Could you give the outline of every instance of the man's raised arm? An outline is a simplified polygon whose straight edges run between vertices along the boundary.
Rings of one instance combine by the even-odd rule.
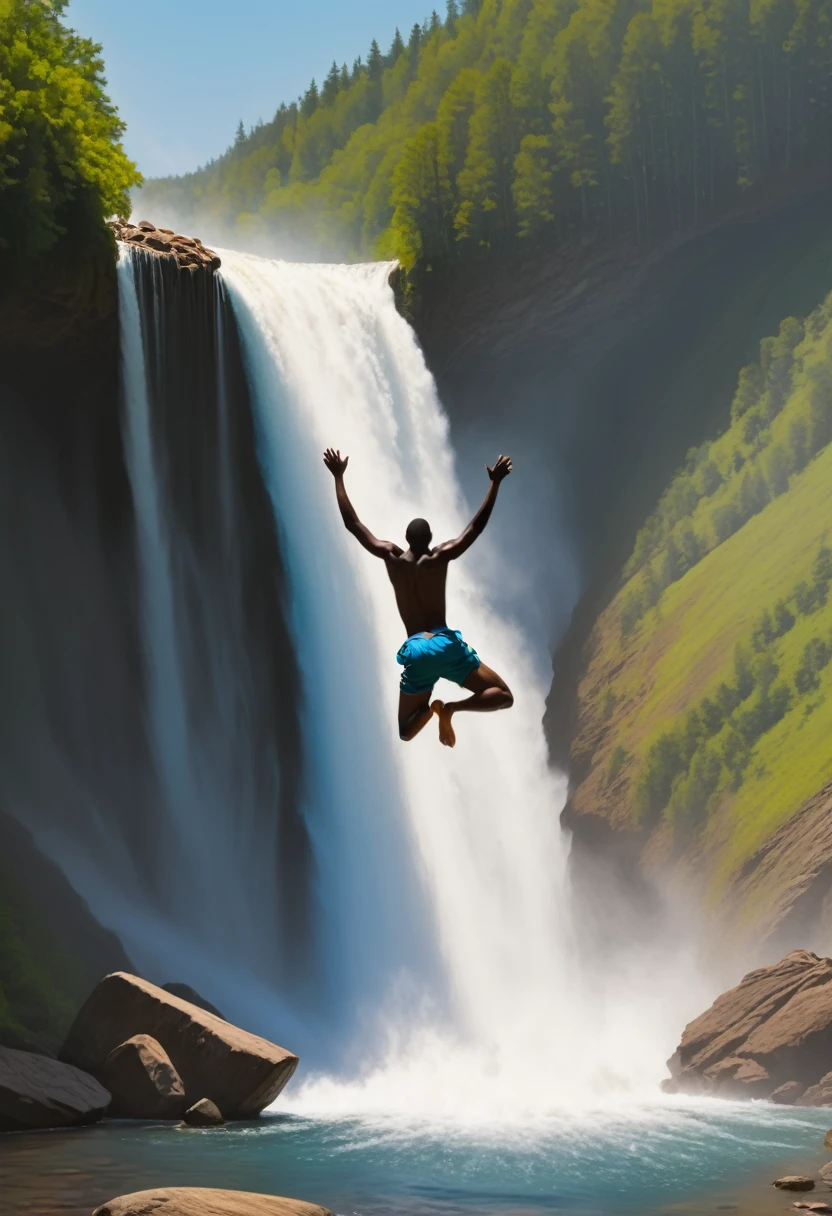
[[[378,540],[359,519],[345,488],[344,474],[348,464],[349,457],[342,458],[340,452],[330,448],[324,454],[323,460],[327,468],[332,474],[335,481],[337,502],[346,528],[358,540],[360,544],[372,554],[380,558],[386,558],[391,555],[400,555],[402,550],[391,542]]]
[[[509,456],[500,455],[493,467],[486,466],[490,480],[490,485],[484,502],[471,521],[458,538],[444,543],[436,548],[435,554],[447,560],[454,560],[467,551],[484,530],[489,520],[496,501],[500,484],[512,471],[512,462]]]

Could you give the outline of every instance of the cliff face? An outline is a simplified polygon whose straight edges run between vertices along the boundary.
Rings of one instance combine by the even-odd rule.
[[[562,526],[579,556],[582,591],[602,581],[627,554],[637,529],[687,450],[724,423],[738,369],[756,355],[759,341],[787,315],[806,315],[827,291],[831,242],[827,220],[830,196],[824,193],[747,212],[698,233],[686,231],[647,248],[599,237],[575,240],[548,254],[529,256],[517,251],[422,280],[414,324],[450,416],[463,477],[473,482],[494,442],[517,455],[518,470],[531,469],[525,492],[536,493],[541,475],[555,474],[559,519],[551,511],[538,522]]]
[[[107,667],[107,638],[99,633],[90,607],[92,574],[74,545],[83,520],[94,520],[95,542],[106,561],[124,570],[123,554],[131,544],[131,506],[120,438],[118,316],[114,258],[104,256],[79,265],[59,266],[0,298],[0,496],[4,521],[2,541],[7,579],[0,614],[5,640],[0,653],[3,693],[0,703],[0,761],[3,771],[0,798],[0,961],[0,1043],[42,1051],[55,1051],[88,988],[106,971],[130,964],[118,939],[101,927],[55,865],[47,860],[19,819],[10,813],[35,793],[17,781],[19,725],[40,695],[35,668],[26,670],[38,617],[45,609],[40,591],[50,586],[61,604],[40,636],[41,662],[54,670],[53,699],[44,708],[57,732],[65,715],[59,703],[61,675],[76,648],[94,686]],[[138,666],[138,636],[128,628],[122,640],[128,668]],[[109,615],[125,611],[130,581],[112,596]],[[50,763],[46,740],[28,739],[44,772]],[[58,793],[53,814],[68,813],[67,788]],[[55,627],[67,630],[64,646]],[[34,620],[30,608],[40,601]]]
[[[829,288],[830,245],[826,196],[789,203],[645,250],[586,242],[530,265],[514,262],[494,277],[491,267],[425,286],[417,328],[450,413],[463,470],[494,450],[511,452],[527,495],[546,470],[554,470],[560,490],[558,500],[538,499],[529,560],[536,592],[549,602],[555,647],[554,676],[546,723],[553,761],[570,769],[572,794],[564,818],[573,832],[573,863],[579,895],[604,922],[598,890],[610,884],[651,919],[669,873],[669,853],[635,816],[622,776],[608,777],[613,751],[633,746],[618,734],[626,701],[612,714],[598,706],[605,687],[629,662],[637,680],[642,660],[618,645],[618,616],[611,632],[604,616],[638,529],[690,448],[718,434],[726,425],[739,369],[759,355],[759,342],[789,314],[803,316],[817,306]],[[702,885],[730,852],[724,839],[713,838],[709,864],[697,870],[698,846],[691,846],[673,879],[718,914],[776,935],[782,922],[786,936],[820,895],[811,873],[825,873],[827,849],[810,862],[796,826],[783,826],[784,838],[764,855],[746,854],[727,884],[707,894]],[[777,870],[778,916],[763,915],[764,894]],[[566,548],[579,568],[579,587],[571,586],[563,557]],[[511,521],[498,543],[520,545]],[[614,913],[602,932],[616,932]],[[819,814],[814,800],[802,813]],[[601,634],[614,640],[601,647]]]
[[[185,874],[171,883],[173,819],[153,738],[148,646],[141,613],[147,592],[137,546],[138,521],[123,439],[118,294],[114,243],[104,256],[48,272],[0,298],[0,552],[8,576],[0,606],[0,973],[0,1041],[52,1050],[87,990],[105,972],[131,965],[119,940],[99,924],[77,891],[85,892],[103,924],[129,928],[131,919],[164,919],[188,887]],[[273,872],[270,909],[275,957],[261,961],[270,974],[303,958],[309,901],[308,847],[300,810],[300,746],[296,713],[297,677],[284,617],[282,568],[270,503],[259,474],[253,425],[236,337],[213,274],[214,255],[183,250],[150,259],[138,286],[146,310],[151,429],[168,516],[161,522],[168,543],[190,728],[202,747],[213,730],[203,763],[221,767],[227,751],[239,766],[229,803],[239,821],[246,790],[261,815],[264,839],[276,842],[263,864]],[[138,963],[159,982],[191,980],[185,947],[156,974],[151,950]]]

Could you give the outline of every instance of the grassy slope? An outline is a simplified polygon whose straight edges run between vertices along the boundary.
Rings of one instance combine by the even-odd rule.
[[[627,582],[599,620],[590,646],[591,658],[581,689],[581,719],[576,751],[590,769],[574,795],[577,812],[599,810],[620,824],[635,822],[634,789],[649,744],[724,680],[731,682],[735,643],[747,641],[762,610],[791,595],[800,579],[810,581],[813,561],[832,524],[832,444],[820,452],[803,471],[791,476],[789,489],[669,587],[628,638],[621,639],[621,607],[636,578]],[[832,774],[832,663],[820,675],[820,688],[794,700],[785,717],[756,741],[739,790],[723,783],[692,851],[704,856],[712,900],[717,900],[731,876]],[[798,615],[795,626],[773,646],[781,677],[792,685],[806,642],[819,635],[828,638],[832,624],[832,596],[825,606],[807,616]],[[825,341],[807,342],[788,405],[771,427],[770,447],[783,441],[795,417],[806,413],[806,372],[827,353]],[[702,500],[684,522],[706,537],[711,513],[735,493],[737,478],[731,476],[712,498]],[[737,448],[748,457],[752,449],[742,443],[740,420],[711,447],[711,457],[723,469]],[[654,834],[653,851],[657,856],[674,848],[666,817]],[[610,759],[615,748],[627,751],[620,773],[610,778]]]

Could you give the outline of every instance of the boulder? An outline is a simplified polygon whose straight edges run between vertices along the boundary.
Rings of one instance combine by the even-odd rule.
[[[778,1087],[770,1096],[770,1101],[775,1104],[786,1105],[793,1105],[802,1095],[807,1087],[803,1083],[795,1081],[789,1081]]]
[[[208,1099],[202,1099],[187,1110],[184,1115],[184,1123],[188,1126],[202,1128],[223,1126],[225,1121],[220,1111],[215,1104]]]
[[[817,1107],[832,1106],[832,1072],[824,1075],[816,1084],[809,1086],[795,1104],[804,1107]]]
[[[0,1046],[0,1131],[27,1130],[64,1127],[93,1123],[102,1118],[110,1104],[110,1094],[96,1079],[76,1067],[45,1057]]]
[[[183,1082],[164,1049],[156,1040],[148,1035],[140,1034],[129,1039],[111,1051],[98,1075],[112,1095],[111,1115],[115,1117],[142,1119],[180,1119],[187,1105]]]
[[[828,1130],[826,1134],[824,1141],[824,1147],[829,1150],[832,1150],[832,1130]]]
[[[206,1188],[163,1188],[135,1193],[114,1199],[97,1208],[92,1216],[157,1216],[333,1216],[328,1209],[299,1200],[237,1191],[217,1190]]]
[[[785,1176],[772,1183],[777,1189],[802,1192],[810,1191],[815,1188],[815,1183],[814,1179],[804,1176]]]
[[[823,1105],[816,1094],[807,1102],[811,1089],[817,1087],[826,1074],[832,1054],[832,960],[798,949],[775,965],[752,971],[734,988],[719,997],[709,1009],[686,1027],[678,1049],[668,1063],[672,1078],[663,1087],[670,1092],[713,1093],[733,1097],[769,1097],[788,1083],[804,1086],[806,1092],[796,1099],[798,1104]]]
[[[707,1091],[723,1097],[754,1098],[768,1096],[772,1090],[771,1078],[767,1070],[755,1061],[738,1057],[730,1057],[716,1063],[705,1070],[705,1076],[711,1083]]]
[[[163,984],[163,990],[204,1010],[224,1020],[224,1016],[220,1010],[188,984],[176,982]]]
[[[111,1051],[136,1035],[150,1035],[162,1046],[181,1078],[190,1105],[194,1100],[209,1097],[229,1119],[254,1118],[277,1097],[297,1067],[298,1057],[278,1046],[243,1030],[135,976],[120,972],[104,977],[87,1000],[72,1025],[59,1058],[96,1075],[100,1074]]]

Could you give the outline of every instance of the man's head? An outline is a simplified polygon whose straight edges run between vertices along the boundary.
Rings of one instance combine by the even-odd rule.
[[[421,518],[416,518],[409,523],[406,530],[406,539],[412,551],[416,553],[424,553],[428,551],[432,538],[432,532],[430,526],[426,520]]]

